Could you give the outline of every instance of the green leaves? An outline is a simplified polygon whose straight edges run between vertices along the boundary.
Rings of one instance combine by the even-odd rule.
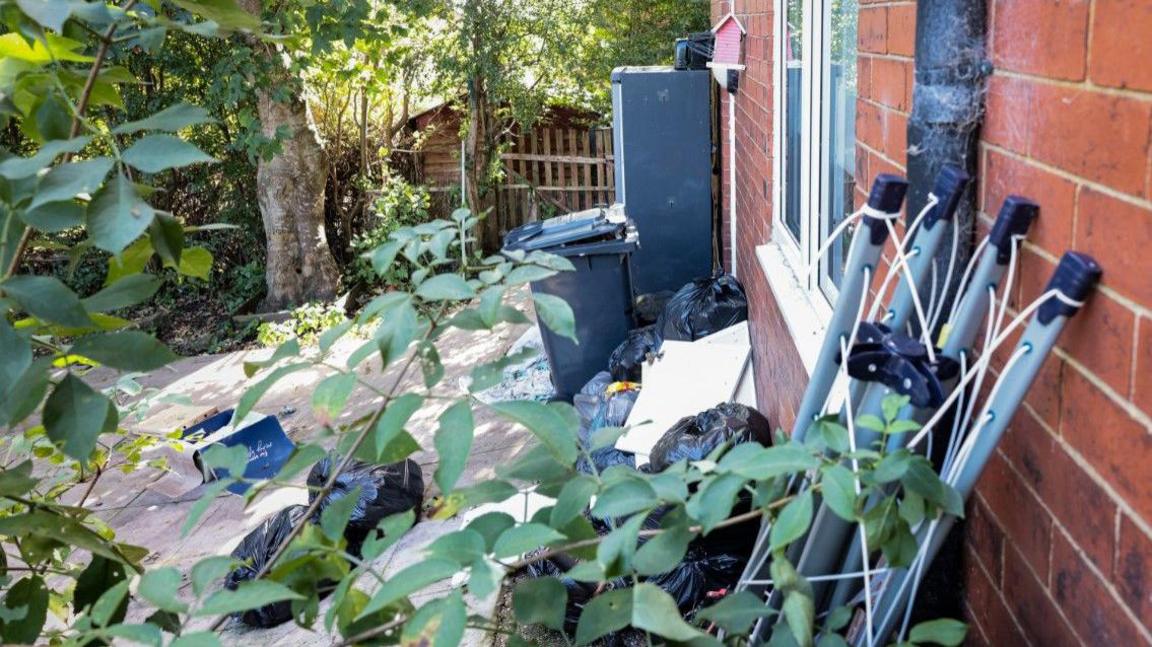
[[[83,307],[89,312],[108,312],[138,304],[152,297],[160,286],[160,280],[155,276],[148,274],[134,274],[126,277],[82,300]]]
[[[454,274],[439,274],[425,281],[416,289],[415,294],[426,301],[450,301],[470,299],[475,296],[475,291],[461,276]]]
[[[92,325],[91,319],[77,296],[55,277],[20,275],[10,278],[0,284],[0,289],[7,296],[15,301],[29,314],[43,321],[69,327],[84,328]]]
[[[575,434],[578,424],[577,416],[571,406],[561,403],[544,404],[532,401],[511,401],[488,404],[488,406],[503,416],[521,424],[531,432],[549,449],[559,462],[570,466],[576,461],[579,452],[576,445]]]
[[[144,232],[151,223],[154,215],[152,208],[139,196],[133,184],[122,172],[118,172],[93,198],[89,206],[87,216],[88,233],[94,245],[113,254],[118,254]]]
[[[38,576],[30,576],[22,579],[10,588],[4,598],[3,603],[5,619],[0,623],[0,636],[5,644],[32,644],[37,642],[47,617],[47,611],[49,599],[49,591],[43,579]]]
[[[122,153],[123,161],[138,169],[147,173],[157,173],[169,169],[200,163],[216,161],[201,151],[195,146],[175,136],[166,134],[154,134],[142,138]]]
[[[692,627],[685,622],[674,600],[669,594],[653,584],[643,583],[636,585],[633,590],[632,624],[635,628],[675,641],[687,641],[705,636],[702,632]]]
[[[317,385],[313,392],[312,399],[313,410],[322,424],[329,424],[337,418],[345,407],[352,392],[357,387],[357,378],[355,373],[337,373],[326,378]]]
[[[558,579],[550,577],[524,579],[518,583],[513,593],[512,604],[517,621],[526,625],[541,625],[557,631],[563,630],[567,600],[567,589]]]
[[[202,616],[230,614],[257,608],[277,602],[288,600],[300,600],[304,597],[281,584],[267,579],[244,582],[235,590],[222,589],[214,593],[192,614],[196,616]]]
[[[963,644],[967,631],[967,624],[951,619],[937,619],[915,625],[910,631],[909,638],[915,644],[933,643],[947,647],[953,647]]]
[[[51,169],[39,179],[36,194],[27,208],[32,209],[48,203],[71,199],[82,193],[91,194],[99,188],[113,165],[113,160],[109,158],[96,158],[90,160],[60,164]]]
[[[474,430],[474,421],[471,406],[468,401],[459,401],[447,408],[439,417],[439,426],[435,435],[434,444],[439,460],[434,476],[434,479],[442,492],[451,492],[464,469],[472,446]]]
[[[138,331],[120,331],[122,332],[88,335],[80,338],[70,349],[69,353],[92,359],[104,365],[123,370],[134,371],[150,371],[163,366],[177,359],[175,354],[150,334]]]
[[[563,540],[566,536],[547,526],[536,523],[527,523],[509,528],[502,533],[496,541],[493,550],[494,555],[497,559],[513,557],[548,544]]]
[[[568,303],[559,297],[543,293],[537,294],[533,293],[533,299],[538,319],[550,330],[556,334],[569,339],[578,344],[575,328],[574,314]]]
[[[178,103],[143,119],[123,124],[113,129],[114,134],[129,134],[146,130],[154,130],[175,132],[189,126],[213,121],[208,111],[200,107],[182,103]]]
[[[851,471],[839,463],[823,467],[822,492],[825,502],[833,512],[843,519],[853,522],[856,518],[856,502],[855,479]]]
[[[621,517],[654,507],[659,502],[655,491],[646,481],[631,479],[627,479],[609,486],[598,495],[591,513],[600,518]]]
[[[603,636],[627,627],[632,622],[632,610],[633,594],[631,589],[612,590],[595,597],[585,605],[578,622],[576,633],[576,643],[580,645],[587,644]]]
[[[775,551],[785,547],[805,534],[809,527],[813,514],[813,496],[811,490],[805,490],[783,508],[772,525],[770,532],[770,551]]]
[[[176,5],[216,23],[221,27],[228,30],[257,30],[260,26],[260,21],[258,17],[248,13],[238,6],[234,0],[173,0]]]
[[[585,605],[577,626],[576,643],[582,645],[590,643],[603,636],[631,625],[636,628],[673,641],[684,642],[708,638],[705,634],[685,622],[673,598],[667,593],[653,584],[641,583],[632,588],[611,590],[595,597]]]
[[[677,524],[650,539],[637,549],[633,562],[635,569],[642,575],[655,575],[668,572],[683,560],[689,543],[695,535],[690,532],[686,524]]]
[[[820,461],[811,451],[801,445],[790,443],[766,448],[755,443],[744,443],[732,448],[720,461],[718,465],[719,471],[732,473],[751,480],[766,480],[773,477],[803,472],[819,466]]]
[[[431,558],[403,569],[385,582],[377,591],[358,615],[359,619],[381,610],[406,597],[434,583],[449,578],[461,569],[454,560],[439,558]]]
[[[774,611],[758,596],[748,591],[738,591],[727,596],[714,605],[703,608],[696,615],[697,619],[714,623],[730,634],[741,635],[747,634],[758,619],[772,615]]]
[[[181,573],[173,567],[160,567],[148,571],[141,577],[137,589],[137,594],[142,598],[162,610],[180,613],[187,611],[188,605],[179,599],[179,589],[181,585]]]
[[[68,373],[56,386],[44,405],[43,420],[49,439],[61,446],[65,454],[78,460],[86,460],[95,448],[98,436],[104,429],[109,418],[115,419],[116,411],[106,397],[95,391],[74,375]]]

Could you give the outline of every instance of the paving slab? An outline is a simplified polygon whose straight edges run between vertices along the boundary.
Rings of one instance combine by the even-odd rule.
[[[64,502],[76,503],[83,499],[117,533],[117,539],[149,548],[148,566],[173,566],[185,575],[184,597],[192,596],[186,577],[192,565],[204,557],[229,554],[244,536],[268,517],[289,505],[307,502],[306,491],[298,486],[268,489],[246,506],[241,496],[220,494],[186,537],[180,532],[204,486],[199,486],[179,497],[167,496],[149,485],[164,474],[156,470],[144,469],[126,475],[110,469],[92,486],[81,484],[61,497]],[[244,390],[262,377],[258,374],[253,381],[245,377],[243,364],[268,358],[271,348],[184,359],[138,379],[160,399],[179,395],[179,404],[160,404],[139,419],[126,421],[128,428],[141,432],[164,433],[159,427],[179,427],[185,414],[198,418],[206,411],[233,408]],[[439,342],[445,374],[438,391],[450,395],[463,395],[467,377],[474,366],[502,357],[533,325],[503,325],[492,331],[448,330]],[[298,443],[320,439],[322,423],[311,411],[312,390],[330,371],[321,367],[298,371],[272,386],[255,409],[278,417],[289,438]],[[495,475],[496,466],[515,457],[530,444],[530,433],[477,406],[475,440],[460,484],[464,486]],[[321,603],[319,631],[304,630],[291,623],[268,629],[251,629],[231,620],[221,632],[222,641],[231,645],[274,644],[278,647],[332,644],[334,637],[321,630],[327,603]],[[461,526],[460,517],[442,521],[423,520],[374,562],[389,576],[424,558],[423,549],[438,537]],[[396,383],[403,389],[423,388],[419,370],[401,380],[397,363],[382,370],[377,359],[366,361],[357,372],[377,389],[390,389]],[[450,402],[434,398],[413,416],[406,428],[423,447],[431,448],[438,417]],[[366,388],[357,389],[339,422],[355,419],[377,408],[382,398]],[[436,454],[424,449],[413,456],[423,471],[427,500],[438,493],[432,477],[436,464]],[[366,340],[347,337],[332,349],[328,362],[338,366]],[[109,372],[96,371],[87,378],[96,387],[112,386],[117,378]],[[413,599],[426,601],[450,589],[445,582],[421,592]],[[128,621],[142,621],[149,611],[138,606],[129,610]],[[473,610],[491,609],[497,595],[486,601],[469,600]],[[531,303],[527,290],[520,290],[511,297],[521,306]],[[484,643],[483,633],[468,632],[468,644]],[[362,578],[360,585],[369,593],[377,586],[372,578]],[[194,622],[194,627],[206,628],[211,619]],[[334,437],[317,441],[329,445]]]

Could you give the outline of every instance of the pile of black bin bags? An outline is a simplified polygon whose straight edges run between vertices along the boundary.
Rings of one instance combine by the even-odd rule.
[[[747,300],[743,287],[735,277],[722,273],[712,277],[697,279],[685,285],[668,300],[654,324],[631,331],[626,338],[614,351],[609,360],[609,371],[615,381],[640,382],[642,364],[652,359],[659,351],[665,340],[695,341],[746,320],[747,316]]]
[[[624,426],[641,388],[641,365],[656,355],[665,339],[694,341],[747,319],[747,301],[741,284],[731,275],[722,274],[688,283],[668,301],[656,324],[632,331],[611,356],[609,370],[595,375],[572,401],[580,417],[579,441],[587,448],[595,432],[603,428]],[[584,473],[600,472],[618,466],[650,473],[660,472],[679,461],[699,461],[718,448],[748,442],[771,444],[771,425],[757,410],[735,403],[726,403],[680,420],[662,436],[653,449],[649,463],[637,467],[634,455],[609,446],[594,450],[576,466]],[[682,614],[689,617],[712,600],[720,598],[735,585],[751,553],[759,525],[755,520],[715,531],[692,542],[683,561],[671,571],[644,579],[664,589],[675,599]],[[577,562],[562,553],[530,565],[525,569],[529,577],[557,576],[568,589],[567,630],[573,631],[583,605],[597,594],[596,586],[566,577],[565,573]],[[585,512],[601,535],[610,532],[618,520],[596,518]],[[643,528],[658,529],[667,509],[657,509],[645,519]],[[750,497],[744,494],[733,514],[750,510]],[[604,590],[631,585],[623,580],[611,583]],[[626,639],[622,634],[607,638],[609,644]]]
[[[413,509],[419,515],[424,493],[423,477],[419,465],[410,459],[393,464],[376,465],[354,460],[337,479],[332,489],[321,502],[310,522],[317,523],[327,505],[352,494],[358,487],[357,500],[344,534],[347,544],[345,551],[359,559],[365,540],[373,533],[379,532],[377,525],[386,517]],[[306,514],[308,506],[293,504],[270,517],[245,537],[230,556],[243,563],[230,573],[225,580],[225,588],[235,590],[241,582],[253,579],[286,539],[294,526]],[[243,623],[256,627],[271,627],[292,620],[291,602],[285,600],[236,615]],[[313,503],[340,458],[331,454],[315,465],[306,479],[310,489],[309,504]],[[334,584],[321,587],[320,594],[323,598],[333,590]]]

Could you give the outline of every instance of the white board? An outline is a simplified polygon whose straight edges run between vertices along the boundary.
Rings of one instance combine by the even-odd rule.
[[[651,364],[644,364],[642,370],[642,388],[628,419],[629,430],[615,442],[618,449],[636,454],[638,464],[646,462],[654,445],[664,433],[683,417],[694,415],[722,403],[732,400],[749,358],[750,348],[748,343],[704,343],[699,340],[695,342],[668,341],[663,344],[659,358]]]

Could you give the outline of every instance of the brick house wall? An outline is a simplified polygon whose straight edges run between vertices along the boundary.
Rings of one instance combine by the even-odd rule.
[[[1008,192],[1034,197],[1043,208],[1023,250],[1013,306],[1038,297],[1063,250],[1074,249],[1094,254],[1105,270],[1102,288],[1069,324],[968,503],[964,576],[971,645],[1152,644],[1152,155],[1152,2],[1145,0],[988,0],[988,57],[996,69],[989,80],[979,157],[977,194],[979,236],[984,234]],[[736,198],[738,273],[749,291],[758,403],[776,425],[789,429],[808,377],[754,251],[772,237],[773,0],[712,0],[715,20],[733,10],[748,30],[747,65],[737,97]],[[905,171],[907,115],[912,107],[915,1],[859,0],[857,138],[857,184],[865,189],[877,173]],[[727,94],[720,112],[727,133]],[[724,151],[725,179],[732,151]]]

